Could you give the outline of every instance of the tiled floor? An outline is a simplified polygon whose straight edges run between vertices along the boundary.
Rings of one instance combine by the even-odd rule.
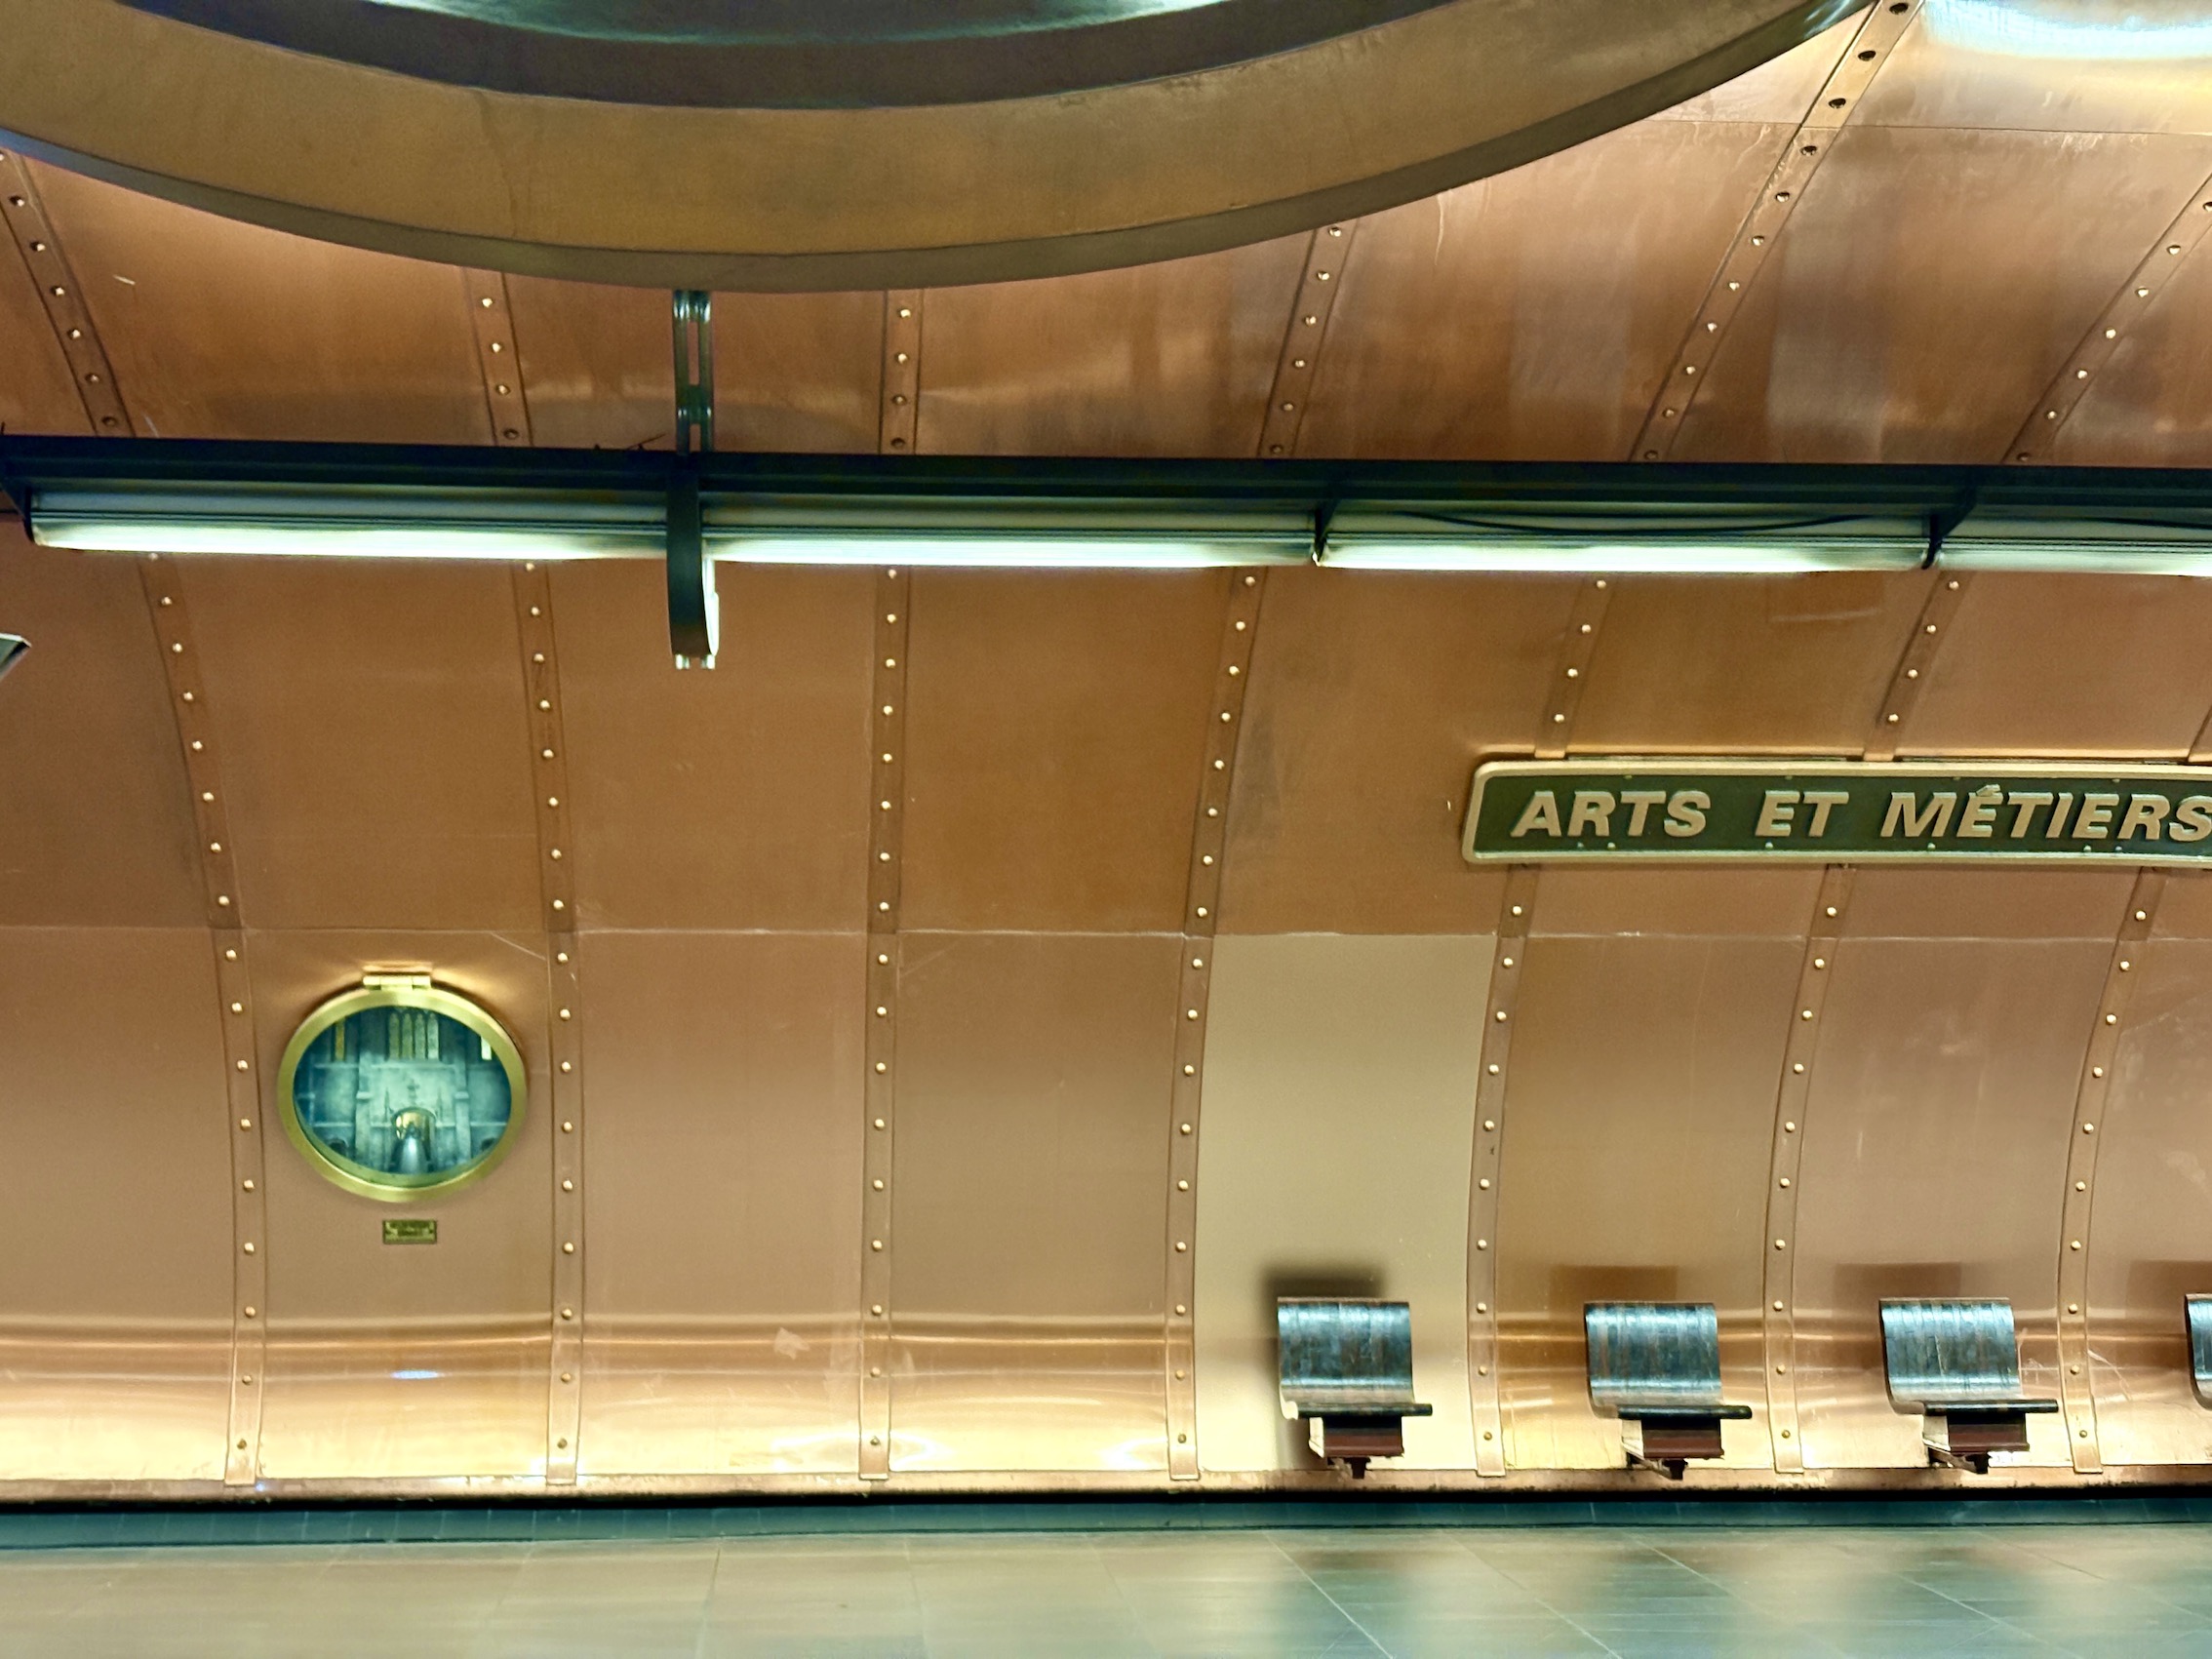
[[[2212,1654],[2212,1527],[2192,1525],[1387,1529],[829,1535],[643,1542],[193,1547],[0,1551],[0,1655],[89,1659],[109,1655],[644,1656],[1247,1655],[1903,1655],[2091,1654],[2142,1659]]]

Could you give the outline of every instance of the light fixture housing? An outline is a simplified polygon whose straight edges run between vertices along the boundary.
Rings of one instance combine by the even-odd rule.
[[[1928,562],[1929,531],[1923,518],[1902,514],[1878,517],[1818,512],[1782,512],[1701,503],[1623,509],[1565,506],[1537,511],[1442,503],[1426,509],[1376,509],[1347,505],[1331,520],[1319,561],[1324,568],[1372,571],[1585,574],[1750,574],[1916,568]]]
[[[0,677],[3,677],[20,663],[29,649],[29,642],[19,635],[0,633]]]

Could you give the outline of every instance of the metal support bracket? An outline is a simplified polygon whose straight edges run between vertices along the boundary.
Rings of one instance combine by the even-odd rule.
[[[714,443],[714,378],[712,337],[712,294],[701,291],[676,291],[672,296],[672,334],[676,407],[675,443],[678,458],[671,470],[666,500],[666,559],[671,648],[677,669],[713,668],[719,633],[719,610],[712,568],[704,553],[697,455],[713,452]]]

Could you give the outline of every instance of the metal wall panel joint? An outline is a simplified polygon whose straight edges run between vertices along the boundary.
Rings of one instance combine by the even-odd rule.
[[[1831,148],[1834,138],[1856,111],[1873,81],[1916,18],[1921,0],[1880,0],[1869,11],[1765,180],[1722,260],[1651,404],[1630,457],[1648,461],[1668,458],[1684,426],[1696,396],[1745,298]]]
[[[924,291],[904,290],[885,294],[879,424],[879,453],[909,454],[917,452]]]
[[[872,679],[872,830],[869,849],[866,984],[864,1122],[862,1139],[861,1357],[858,1468],[863,1481],[889,1478],[892,1430],[892,1193],[902,834],[905,803],[905,693],[911,586],[909,572],[889,568],[877,578]]]
[[[1476,1103],[1469,1209],[1467,1271],[1468,1377],[1478,1474],[1501,1478],[1506,1471],[1498,1372],[1499,1331],[1496,1304],[1496,1231],[1509,1064],[1527,939],[1531,928],[1540,867],[1524,864],[1509,869],[1498,924],[1482,1026]]]
[[[504,273],[469,268],[461,272],[473,333],[492,442],[498,447],[529,446],[534,443],[507,279]]]
[[[1165,1252],[1166,1319],[1165,1353],[1168,1465],[1171,1480],[1195,1480],[1200,1476],[1194,1325],[1199,1154],[1204,1056],[1228,810],[1264,586],[1264,573],[1244,573],[1231,581],[1207,722],[1208,735],[1200,776],[1186,887],[1170,1092],[1167,1204],[1168,1249]]]
[[[233,1240],[233,1311],[224,1484],[249,1486],[257,1481],[265,1351],[266,1261],[264,1138],[253,1000],[235,860],[213,722],[177,564],[154,554],[139,561],[140,576],[162,660],[189,789],[216,971],[218,1022],[230,1118]]]
[[[1316,383],[1321,352],[1360,220],[1323,225],[1309,238],[1301,280],[1286,328],[1264,413],[1256,453],[1263,457],[1295,456],[1311,391]]]
[[[553,1159],[550,1351],[544,1470],[547,1484],[573,1484],[576,1478],[581,1416],[582,1347],[584,1331],[584,1099],[580,1046],[581,1014],[567,763],[550,584],[545,567],[533,561],[515,568],[514,588],[527,707],[548,974],[547,1058]]]
[[[1901,737],[1927,681],[1927,675],[1950,633],[1974,578],[1969,574],[1938,575],[1929,588],[1862,754],[1868,761],[1888,761],[1896,758]]]
[[[2090,1367],[2088,1271],[2098,1149],[2114,1061],[2125,1027],[2125,1016],[2144,945],[2151,934],[2168,877],[2162,872],[2146,868],[2137,875],[2120,922],[2078,1081],[2062,1204],[2062,1230],[2057,1264],[2060,1393],[2073,1467],[2081,1474],[2103,1470]]]
[[[6,222],[35,286],[95,436],[132,436],[135,430],[108,355],[99,336],[79,283],[21,157],[12,152],[0,152],[0,199],[4,199]]]

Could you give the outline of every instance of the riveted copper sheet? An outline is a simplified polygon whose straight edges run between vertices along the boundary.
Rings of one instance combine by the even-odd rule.
[[[1861,15],[1855,15],[1750,71],[1648,118],[1662,120],[1797,124],[1861,25]]]
[[[9,1264],[0,1328],[0,1480],[220,1480],[229,1394],[231,1254],[228,1130],[208,934],[198,928],[17,927],[0,928],[0,1034],[9,1155],[0,1162],[0,1246]]]
[[[1191,783],[1202,762],[1228,572],[990,573],[925,569],[914,576],[901,924],[907,929],[965,928],[1163,931],[1179,928],[1195,806]]]
[[[263,1392],[260,1473],[265,1479],[527,1475],[544,1458],[550,1291],[549,1079],[544,1063],[545,975],[541,936],[434,931],[313,931],[256,932],[253,956],[264,1113],[273,1114],[278,1056],[298,1021],[319,1003],[359,980],[364,964],[429,967],[439,982],[485,1005],[518,1041],[530,1075],[531,1101],[513,1146],[493,1177],[421,1203],[396,1206],[340,1191],[283,1140],[271,1138],[266,1165],[267,1375]],[[437,1220],[435,1245],[385,1245],[381,1222],[399,1213]]]
[[[2212,139],[1851,126],[1842,129],[1725,336],[1672,458],[1991,461],[1999,458],[2033,399],[2179,203],[2212,166]]]
[[[91,429],[87,413],[72,379],[72,372],[47,317],[26,266],[17,251],[0,243],[0,341],[4,341],[10,371],[0,377],[0,422],[10,431],[82,433]]]
[[[2212,624],[2212,588],[2178,577],[2096,577],[1982,572],[1951,627],[1952,637],[1930,666],[1923,693],[1901,741],[1904,752],[1926,754],[2033,754],[2059,757],[2105,755],[2171,759],[2186,756],[2212,701],[2212,666],[2197,647]]]
[[[1930,578],[1922,573],[1860,572],[1704,582],[1675,577],[1617,577],[1572,729],[1575,749],[1590,753],[1852,753],[1871,727]]]
[[[1482,935],[1343,936],[1315,935],[1217,938],[1208,1019],[1205,1132],[1201,1147],[1197,1297],[1198,1442],[1205,1472],[1317,1469],[1303,1424],[1284,1420],[1278,1400],[1275,1299],[1284,1294],[1344,1294],[1408,1300],[1414,1312],[1414,1393],[1435,1414],[1405,1420],[1406,1457],[1393,1467],[1470,1470],[1476,1458],[1467,1401],[1465,1225],[1480,1021],[1491,941]]]
[[[0,627],[34,641],[33,650],[9,674],[7,717],[0,722],[0,923],[150,927],[198,925],[207,917],[177,735],[137,571],[131,559],[84,556],[32,547],[13,521],[0,526]]]
[[[2019,1334],[2024,1393],[2056,1398],[2055,1261],[2075,1087],[2129,878],[2125,872],[2057,873],[1873,869],[1860,871],[1825,1004],[1807,1101],[1793,1273],[1799,1425],[1810,1468],[1921,1466],[1920,1420],[1892,1410],[1884,1390],[1876,1307],[1882,1296],[2000,1297],[2011,1301]],[[2068,1462],[2065,1426],[2055,1418],[2031,1419],[2031,1462]]]
[[[454,268],[306,241],[143,197],[57,169],[37,168],[36,177],[142,436],[215,438],[262,436],[355,441],[483,443],[490,439],[463,280]]]
[[[903,932],[899,978],[898,1129],[892,1184],[891,1470],[1162,1470],[1166,1466],[1163,1371],[1167,1086],[1179,936],[928,933]]]
[[[1714,909],[1736,925],[1727,937],[1675,931],[1718,894],[1693,871],[1546,872],[1513,1017],[1520,1023],[1508,1086],[1496,1228],[1499,1363],[1508,1465],[1519,1468],[1609,1468],[1623,1465],[1620,1424],[1590,1407],[1582,1320],[1585,1303],[1603,1299],[1707,1301],[1720,1311],[1724,1398],[1756,1408],[1752,1421],[1726,1426],[1727,1466],[1769,1467],[1758,1316],[1768,1124],[1811,874],[1758,885],[1760,905],[1722,902]],[[1582,902],[1552,892],[1579,875]]]
[[[1269,385],[1299,279],[1305,238],[1292,238],[1201,257],[1054,280],[948,289],[930,295],[927,315],[919,442],[925,454],[1248,455],[1259,435]]]
[[[581,972],[590,994],[593,1108],[586,1189],[588,1295],[581,1474],[853,1472],[855,1461],[860,1121],[861,935],[652,931],[587,934]]]
[[[504,567],[376,561],[202,558],[181,566],[229,776],[245,922],[255,928],[339,927],[536,928],[540,918],[536,845],[511,584]]]
[[[1224,931],[1483,932],[1495,925],[1501,876],[1470,874],[1455,846],[1473,767],[1482,753],[1532,749],[1577,584],[1566,577],[1521,581],[1432,575],[1385,575],[1286,568],[1271,573],[1232,806],[1222,907]]]
[[[870,573],[721,565],[715,577],[723,612],[717,668],[681,674],[640,671],[667,653],[666,596],[662,570],[651,561],[604,561],[561,565],[553,573],[575,815],[578,900],[585,928],[857,930],[863,919],[867,826]]]
[[[1627,452],[1689,314],[1789,128],[1750,122],[1649,121],[1519,170],[1367,218],[1353,251],[1299,448],[1304,454],[1412,458],[1617,458]]]

